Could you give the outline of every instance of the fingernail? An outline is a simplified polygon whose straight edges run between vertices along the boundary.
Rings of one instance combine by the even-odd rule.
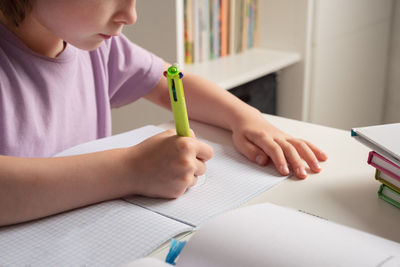
[[[262,165],[264,164],[264,156],[262,155],[258,155],[256,158],[256,160],[257,164]]]
[[[321,169],[321,167],[318,162],[313,162],[312,165],[315,169]]]
[[[298,177],[303,178],[303,179],[307,177],[307,173],[304,168],[305,167],[299,167],[301,168],[297,168],[296,171]]]
[[[287,165],[281,165],[279,169],[279,170],[281,174],[288,175],[289,173],[289,169]]]

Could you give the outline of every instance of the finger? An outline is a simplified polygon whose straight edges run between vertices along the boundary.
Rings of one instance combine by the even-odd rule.
[[[191,136],[191,137],[196,138],[195,132],[191,129],[190,128]]]
[[[306,161],[308,165],[313,172],[320,172],[321,170],[317,157],[313,150],[309,147],[307,143],[302,140],[298,139],[294,139],[292,140],[288,140],[288,142],[292,144],[295,148],[301,157],[302,158]]]
[[[168,129],[164,131],[156,135],[158,135],[172,136],[176,135],[176,130],[174,129]]]
[[[252,136],[248,137],[250,141],[263,150],[272,160],[273,161],[276,168],[282,175],[289,175],[289,170],[286,159],[281,147],[272,139],[268,137],[264,134],[257,136]]]
[[[296,176],[301,179],[305,179],[307,177],[307,173],[304,166],[303,162],[298,152],[294,146],[290,143],[285,140],[279,139],[275,140],[280,146],[284,152],[284,154],[286,158],[290,164]]]
[[[206,166],[205,162],[196,159],[195,162],[196,168],[195,166],[194,176],[199,176],[203,175],[206,171]]]
[[[195,140],[196,144],[195,149],[196,154],[196,158],[204,162],[212,158],[213,154],[213,148],[209,145],[203,142],[201,142],[197,140]]]
[[[190,184],[186,187],[188,188],[192,187],[197,184],[198,178],[196,175],[194,177],[193,175],[193,179],[192,177]]]
[[[265,166],[268,162],[269,157],[265,154],[263,150],[258,147],[244,137],[241,137],[240,139],[236,141],[236,146],[240,153],[241,153],[251,161],[256,163],[262,166]]]
[[[313,152],[316,156],[318,160],[322,161],[326,161],[328,158],[328,157],[323,151],[313,144],[305,140],[303,140]]]
[[[176,146],[177,149],[179,154],[183,156],[187,156],[195,158],[197,158],[200,160],[206,161],[210,159],[213,155],[213,148],[209,145],[205,143],[191,137],[189,137],[175,136]]]

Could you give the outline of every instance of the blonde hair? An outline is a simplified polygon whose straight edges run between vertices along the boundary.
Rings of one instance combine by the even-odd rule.
[[[23,20],[24,20],[27,13],[31,11],[32,7],[32,0],[0,0],[0,10],[3,15],[8,22],[18,27]]]

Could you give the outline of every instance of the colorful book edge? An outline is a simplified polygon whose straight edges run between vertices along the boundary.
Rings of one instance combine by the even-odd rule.
[[[386,180],[381,177],[380,178],[380,173],[381,171],[377,169],[376,170],[375,175],[375,179],[383,184],[400,193],[400,188],[397,186],[393,184],[389,181]]]
[[[397,174],[387,169],[387,168],[373,162],[373,158],[376,157],[380,158],[380,159],[394,167],[400,171],[400,166],[399,166],[390,160],[376,152],[377,151],[370,151],[368,157],[367,163],[372,166],[379,170],[396,179],[400,181],[400,176]]]
[[[386,190],[390,190],[391,192],[400,196],[400,194],[394,190],[387,186],[383,184],[382,184],[379,189],[378,193],[378,197],[392,205],[400,209],[400,202],[397,201],[384,194],[383,192],[386,188]]]

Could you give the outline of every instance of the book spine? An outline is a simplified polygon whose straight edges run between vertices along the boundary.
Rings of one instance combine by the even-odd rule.
[[[386,177],[384,177],[384,176],[380,170],[376,169],[375,174],[375,179],[391,188],[396,191],[399,192],[400,192],[400,181],[390,176]]]
[[[249,3],[249,24],[248,29],[249,27],[248,34],[248,48],[252,48],[254,45],[253,40],[254,42],[253,34],[254,36],[254,30],[255,24],[254,26],[255,20],[255,0],[250,0]]]
[[[235,41],[236,35],[236,19],[237,21],[236,12],[236,6],[238,1],[230,1],[229,6],[229,50],[229,54],[234,54],[236,50],[236,39]]]
[[[398,208],[400,208],[400,203],[397,201],[386,195],[385,191],[389,190],[390,191],[394,194],[399,194],[390,188],[383,184],[382,184],[379,189],[378,193],[378,197],[387,202],[397,207]]]
[[[197,63],[246,51],[249,48],[257,46],[258,38],[258,12],[259,0],[184,0],[184,32],[185,64]]]
[[[212,40],[211,57],[213,59],[218,58],[220,55],[220,5],[219,0],[212,0],[212,14],[211,12],[212,21],[211,40]]]
[[[254,47],[257,47],[259,44],[259,17],[260,5],[260,1],[258,0],[254,0],[255,2],[254,13],[255,11],[254,18],[254,26],[253,39]]]
[[[241,52],[243,52],[247,50],[248,46],[248,39],[249,21],[249,0],[244,0],[243,3],[242,16],[243,21],[242,28],[242,35],[241,48]]]
[[[400,173],[400,166],[399,166],[395,164],[391,161],[384,157],[374,151],[370,151],[368,157],[367,163],[372,166],[379,170],[396,179],[400,181],[400,177],[395,171]],[[379,164],[380,161],[383,161],[389,168],[388,167],[384,167],[383,164]],[[374,159],[376,158],[377,160]]]
[[[200,14],[199,7],[199,1],[202,1],[200,0],[192,0],[193,2],[192,8],[193,8],[192,12],[193,16],[193,63],[197,63],[200,62],[200,19],[199,12]]]
[[[236,18],[237,16],[236,25],[236,36],[235,40],[236,44],[236,48],[235,53],[240,53],[242,50],[242,37],[244,18],[243,20],[243,15],[244,1],[246,0],[238,0],[238,2],[236,6]]]
[[[201,19],[201,24],[200,28],[201,30],[200,39],[201,39],[200,43],[201,47],[200,52],[200,61],[202,62],[206,61],[210,59],[210,4],[209,6],[210,0],[200,0],[202,1],[201,6],[201,11],[200,15]]]
[[[220,3],[220,39],[221,41],[220,46],[221,44],[220,55],[222,57],[224,57],[228,55],[228,36],[229,20],[228,22],[229,16],[229,1],[227,0],[221,0]]]
[[[193,12],[192,5],[192,1],[194,0],[185,0],[184,3],[185,8],[184,9],[184,25],[185,53],[185,63],[189,63],[187,64],[193,63],[193,21],[192,10]]]

